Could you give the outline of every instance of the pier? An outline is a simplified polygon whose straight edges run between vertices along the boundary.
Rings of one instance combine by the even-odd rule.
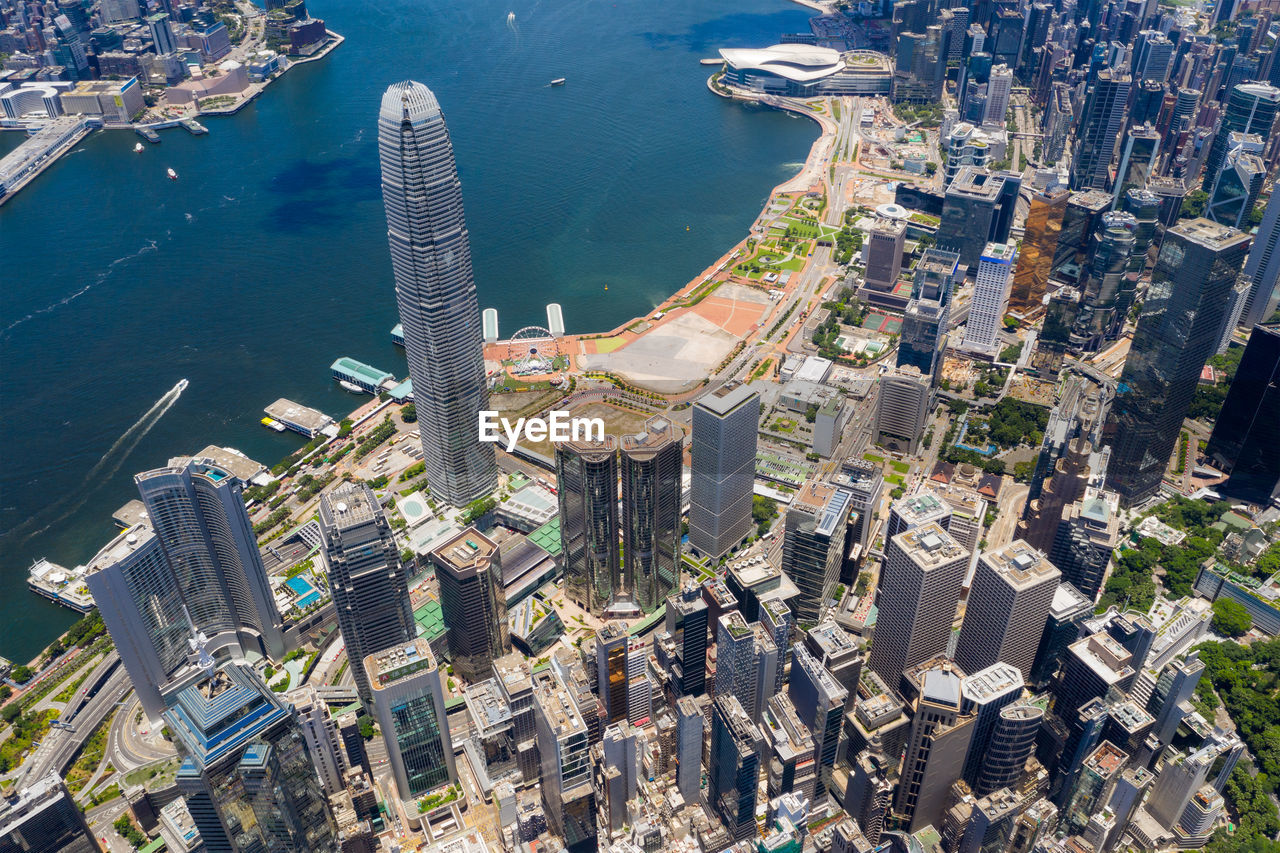
[[[83,116],[68,116],[54,119],[48,122],[38,131],[0,161],[0,205],[14,197],[21,189],[91,132],[96,127],[101,126],[101,120]]]

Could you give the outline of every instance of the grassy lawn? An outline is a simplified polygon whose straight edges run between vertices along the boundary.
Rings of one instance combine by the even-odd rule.
[[[796,427],[796,422],[792,420],[783,418],[779,418],[773,422],[770,428],[776,431],[790,433],[794,431]]]
[[[896,474],[893,474],[885,476],[884,480],[895,485],[904,485],[904,480],[902,476]]]
[[[884,457],[871,453],[865,453],[862,458],[866,461],[872,462],[878,464],[882,464],[884,461]]]
[[[594,342],[598,353],[610,353],[620,348],[626,341],[625,337],[619,336],[598,339]]]
[[[907,474],[910,470],[909,464],[895,460],[891,460],[890,465],[893,469],[900,474]]]

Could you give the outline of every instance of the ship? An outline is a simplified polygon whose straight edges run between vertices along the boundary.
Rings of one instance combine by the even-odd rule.
[[[339,385],[346,390],[353,393],[366,393],[364,389],[352,383],[345,380],[339,380]]]
[[[566,82],[566,78],[560,77],[552,80],[549,85],[554,87],[555,86],[563,86]]]
[[[174,169],[170,167],[166,170],[168,178],[174,181],[178,180],[178,175]]]
[[[135,144],[134,149],[133,149],[135,153],[142,153],[144,149],[143,143],[139,142]]]
[[[277,432],[283,432],[286,430],[286,426],[273,418],[265,417],[261,419],[262,425]]]

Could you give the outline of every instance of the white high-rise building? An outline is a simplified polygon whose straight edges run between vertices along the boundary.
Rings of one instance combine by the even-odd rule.
[[[1003,127],[1010,100],[1013,78],[1013,72],[1006,64],[995,65],[991,70],[987,85],[985,108],[982,121],[983,125],[999,126]]]
[[[993,355],[998,350],[998,336],[1008,301],[1018,251],[1013,243],[988,243],[980,258],[968,319],[961,348],[970,351]]]
[[[431,492],[458,507],[487,494],[498,482],[494,445],[478,441],[479,413],[488,407],[481,325],[460,187],[450,137],[437,99],[425,85],[408,81],[392,85],[384,95],[378,120],[383,195],[398,304],[408,364],[418,410],[418,425]]]

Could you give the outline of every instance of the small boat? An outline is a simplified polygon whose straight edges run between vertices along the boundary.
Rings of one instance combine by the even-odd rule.
[[[511,24],[515,22],[515,15],[514,11],[510,11],[507,17],[507,24]]]
[[[339,380],[339,385],[346,390],[353,393],[365,393],[365,389],[345,380]]]
[[[135,144],[134,149],[133,149],[135,153],[142,153],[144,150],[144,145],[140,142]]]
[[[285,425],[269,417],[265,417],[261,419],[261,423],[268,428],[278,432],[284,432],[286,429]]]
[[[189,381],[185,378],[184,378],[179,381],[175,387],[175,390],[180,393],[186,389],[189,385]]]
[[[175,170],[170,167],[166,171],[169,179],[175,181],[179,178]]]
[[[556,78],[551,81],[549,85],[554,87],[555,86],[563,86],[566,82],[566,78],[560,77],[562,78]]]

